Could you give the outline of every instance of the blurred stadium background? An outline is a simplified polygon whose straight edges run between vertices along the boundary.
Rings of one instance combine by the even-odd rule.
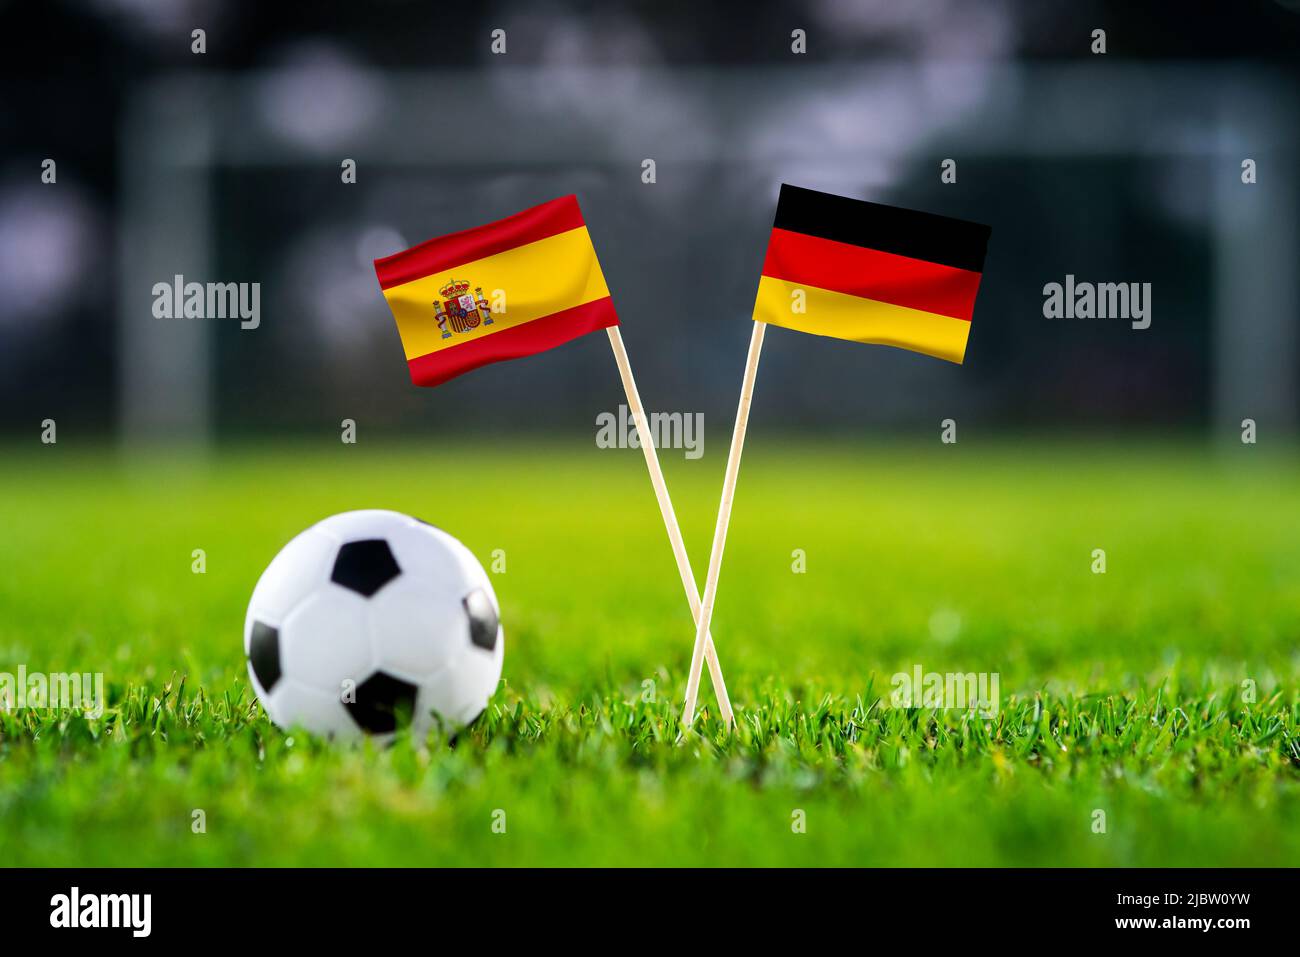
[[[365,434],[585,430],[622,399],[606,343],[594,336],[551,354],[474,373],[431,394],[410,387],[395,330],[369,264],[374,257],[571,191],[579,193],[621,317],[634,367],[650,408],[704,412],[718,451],[734,410],[753,297],[778,184],[782,181],[989,222],[995,229],[965,369],[898,352],[785,334],[766,351],[755,420],[792,431],[935,428],[949,414],[969,429],[1169,430],[1235,440],[1242,417],[1256,418],[1263,438],[1291,432],[1300,416],[1297,253],[1300,11],[1295,2],[1248,0],[1229,9],[1153,4],[861,0],[746,5],[743,14],[681,1],[620,5],[499,2],[476,8],[402,2],[294,5],[183,0],[87,0],[44,4],[1,3],[4,162],[0,163],[0,430],[27,438],[54,417],[60,436],[201,443],[240,435],[335,432],[342,417],[356,418]],[[1084,280],[1153,283],[1153,325],[1140,333],[1122,321],[1049,321],[1042,317],[1042,286],[1071,273]],[[180,272],[189,280],[261,282],[262,326],[243,332],[234,321],[153,319],[151,286]],[[58,185],[41,185],[40,162],[57,160]],[[958,160],[957,184],[939,182],[942,159]],[[1258,185],[1240,183],[1242,159],[1258,162]],[[207,30],[207,54],[190,53],[192,28]],[[790,53],[793,28],[807,30],[808,54]],[[344,158],[358,161],[357,184],[339,181]],[[1108,31],[1105,56],[1089,52],[1095,28]],[[507,55],[489,51],[494,28],[506,30]],[[656,160],[657,183],[641,182],[642,159]]]

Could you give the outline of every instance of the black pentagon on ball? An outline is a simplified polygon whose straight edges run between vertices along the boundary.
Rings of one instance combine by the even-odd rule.
[[[402,573],[387,542],[381,539],[368,539],[345,543],[339,550],[331,574],[331,581],[367,597],[371,597],[382,587]]]
[[[270,692],[282,675],[277,629],[261,622],[254,622],[250,638],[248,660],[255,676],[265,692]]]
[[[474,645],[489,651],[494,650],[498,636],[499,626],[498,614],[491,599],[485,589],[480,588],[470,592],[462,601],[469,617],[470,627],[470,638]]]
[[[372,733],[387,733],[396,730],[400,718],[404,722],[408,722],[414,711],[417,689],[415,685],[381,671],[372,675],[355,689],[355,700],[344,702],[355,723],[365,731]]]

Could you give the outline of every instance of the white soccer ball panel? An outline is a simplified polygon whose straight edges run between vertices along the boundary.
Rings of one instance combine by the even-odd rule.
[[[358,685],[372,673],[375,661],[367,622],[368,602],[363,598],[342,588],[324,587],[309,595],[286,616],[280,628],[281,667],[284,673],[305,686],[337,696],[342,693],[342,683],[346,680]]]
[[[353,740],[363,737],[363,731],[348,713],[342,702],[341,694],[333,694],[306,686],[292,678],[279,681],[269,697],[263,697],[263,703],[274,723],[284,728],[299,726],[313,733],[332,737],[339,740]]]
[[[272,626],[278,626],[295,605],[329,579],[330,571],[339,543],[316,526],[297,535],[277,554],[259,579],[251,598],[245,624],[245,650],[246,654],[254,618]]]
[[[445,589],[426,579],[418,579],[406,573],[374,596],[369,609],[370,630],[373,640],[376,665],[418,683],[447,665],[468,639],[469,619],[462,603],[451,598]]]
[[[427,587],[439,598],[455,600],[482,583],[486,576],[476,559],[460,542],[440,530],[409,518],[406,525],[388,530],[386,537],[394,556],[406,575]]]
[[[486,570],[473,553],[460,541],[439,529],[420,525],[421,530],[437,539],[455,558],[467,585],[465,592],[467,594],[477,588],[483,588],[492,600],[493,605],[499,615],[499,606],[491,580]]]
[[[474,710],[463,721],[473,720],[487,706],[488,700],[497,692],[503,669],[504,647],[504,628],[498,625],[495,647],[490,651],[477,647],[468,648],[458,669],[462,686],[466,689],[464,711]]]
[[[421,689],[419,704],[422,713],[434,712],[451,725],[465,725],[472,721],[483,711],[498,685],[502,667],[504,644],[503,630],[499,629],[495,649],[491,652],[472,646],[465,648],[457,661],[428,680]]]

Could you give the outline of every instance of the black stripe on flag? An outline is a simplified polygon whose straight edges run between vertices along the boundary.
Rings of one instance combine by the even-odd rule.
[[[982,272],[991,226],[929,213],[839,196],[782,183],[774,223],[777,228],[976,272]]]

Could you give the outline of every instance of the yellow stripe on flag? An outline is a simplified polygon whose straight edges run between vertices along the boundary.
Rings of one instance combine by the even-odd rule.
[[[807,333],[867,343],[893,346],[919,352],[960,364],[963,360],[971,322],[802,284],[761,276],[753,318],[767,323]],[[803,290],[805,312],[793,312],[796,290]]]
[[[383,292],[394,314],[407,360],[490,335],[572,307],[579,306],[610,295],[586,227],[580,227],[388,289]],[[494,322],[444,339],[436,321],[433,303],[444,301],[439,291],[452,278],[470,283],[470,290],[480,286],[489,303],[493,303],[498,290],[505,296],[505,312],[491,314]]]

